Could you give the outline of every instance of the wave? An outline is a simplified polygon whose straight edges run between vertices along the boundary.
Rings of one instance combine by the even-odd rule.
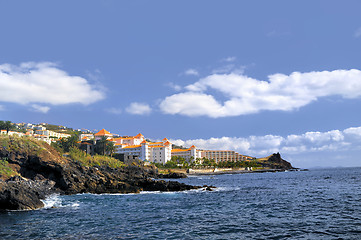
[[[49,195],[46,199],[42,200],[41,200],[44,204],[44,205],[43,209],[56,208],[69,207],[76,208],[80,206],[79,202],[78,201],[69,203],[63,203],[63,201],[59,194],[51,194],[53,195]]]

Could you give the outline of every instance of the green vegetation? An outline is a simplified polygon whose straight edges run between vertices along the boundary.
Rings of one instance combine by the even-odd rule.
[[[92,156],[87,154],[79,149],[75,147],[70,149],[69,155],[72,160],[79,162],[83,165],[86,166],[108,166],[112,168],[121,168],[125,166],[126,165],[122,162],[114,158],[108,156],[96,155]]]
[[[243,161],[229,161],[216,163],[213,159],[202,158],[201,160],[200,158],[194,159],[192,157],[190,163],[183,158],[178,156],[173,156],[170,161],[169,161],[165,164],[155,163],[155,166],[161,169],[168,169],[172,168],[174,169],[203,168],[211,168],[209,167],[216,168],[238,168],[251,167],[255,168],[263,166],[259,163],[260,162],[254,160],[250,161],[249,160]]]
[[[188,149],[184,147],[182,146],[180,146],[173,144],[172,145],[172,149]]]
[[[62,153],[67,152],[69,152],[71,148],[78,147],[78,134],[73,134],[72,136],[67,138],[63,138],[56,142],[53,142],[51,145],[57,150]]]
[[[110,154],[108,155],[112,156],[116,149],[114,143],[107,140],[107,138],[103,136],[100,140],[98,140],[95,146],[95,153],[100,154],[98,155],[103,155]]]
[[[221,162],[217,164],[217,167],[222,168],[235,168],[250,167],[257,168],[263,166],[256,161],[251,161],[247,160],[245,161],[238,161],[234,162],[230,161],[225,162]]]
[[[51,145],[59,152],[63,154],[68,153],[71,159],[80,163],[85,166],[108,166],[114,168],[120,168],[126,165],[122,162],[112,157],[112,156],[115,151],[115,147],[113,142],[108,141],[105,137],[97,141],[95,145],[92,145],[94,149],[95,154],[93,156],[78,148],[80,147],[78,142],[79,136],[78,138],[78,133],[74,133],[71,137],[67,138],[63,138],[56,142]],[[106,154],[111,155],[106,157]]]
[[[52,131],[60,133],[69,134],[73,134],[78,132],[75,131],[71,128],[69,128],[62,126],[50,124],[46,124],[46,129]]]
[[[36,140],[30,137],[25,136],[21,137],[17,136],[13,136],[3,135],[5,136],[0,136],[0,147],[2,147],[9,151],[14,152],[23,152],[28,154],[28,155],[32,154],[36,155],[46,148],[45,142],[39,141]]]
[[[18,173],[17,173],[11,168],[10,167],[8,161],[4,159],[0,159],[0,178],[2,178],[6,179],[13,176],[18,175]]]
[[[12,125],[11,121],[0,121],[0,130],[6,130],[7,132],[7,133],[14,128],[13,123]]]

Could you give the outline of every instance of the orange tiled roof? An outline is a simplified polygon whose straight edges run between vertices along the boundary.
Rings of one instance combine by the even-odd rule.
[[[168,139],[166,138],[164,138],[163,141],[168,141]]]
[[[144,140],[140,143],[142,144],[147,143],[147,142],[148,141]]]
[[[128,148],[138,148],[142,146],[140,145],[131,145],[133,146],[129,146],[123,147],[123,149]]]
[[[149,142],[150,145],[159,145],[163,144],[163,142]]]
[[[136,135],[135,138],[138,138],[145,137],[140,133]]]
[[[173,149],[170,151],[175,152],[183,152],[190,151],[190,149]]]
[[[190,149],[195,148],[196,148],[193,144],[190,148]]]
[[[97,134],[96,132],[95,136],[104,136],[109,135],[107,136],[111,135],[112,135],[112,134],[104,129],[100,130]]]

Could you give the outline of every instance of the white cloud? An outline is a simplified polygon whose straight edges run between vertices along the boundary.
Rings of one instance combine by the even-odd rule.
[[[181,86],[176,84],[172,82],[170,82],[165,85],[167,86],[178,92],[179,91],[183,90],[182,89],[182,87]]]
[[[248,66],[238,66],[234,64],[228,64],[217,68],[213,70],[212,69],[212,74],[228,74],[230,73],[242,75],[247,67]]]
[[[267,81],[262,81],[240,74],[235,73],[223,74],[213,74],[185,87],[186,92],[175,94],[167,97],[160,103],[160,107],[163,112],[167,114],[179,114],[189,116],[207,116],[215,118],[220,117],[236,116],[257,113],[264,110],[275,111],[273,110],[291,111],[304,106],[322,97],[338,95],[348,99],[357,98],[361,96],[361,71],[356,69],[342,70],[302,73],[298,72],[294,72],[289,75],[281,74],[274,74],[269,76]],[[223,103],[217,100],[211,95],[206,92],[210,90],[217,91],[227,98]]]
[[[38,63],[34,62],[26,62],[28,63],[23,63],[18,66],[9,64],[4,64],[0,65],[0,102],[8,102],[27,105],[28,104],[35,104],[60,105],[74,103],[78,103],[86,105],[93,103],[102,99],[105,97],[103,91],[98,90],[95,86],[91,85],[86,79],[78,76],[71,76],[66,72],[58,68],[56,64],[49,62],[42,62]],[[46,112],[44,107],[41,112]]]
[[[189,69],[185,71],[184,74],[187,75],[198,76],[199,74],[199,72],[195,69]]]
[[[36,104],[32,104],[31,106],[34,111],[43,113],[47,113],[50,109],[50,107],[46,106],[44,106]]]
[[[361,27],[357,29],[354,33],[354,37],[357,38],[361,36]]]
[[[223,62],[234,62],[236,59],[236,57],[232,56],[233,57],[228,57],[221,60]]]
[[[122,113],[122,109],[118,108],[109,108],[104,110],[107,112],[113,114],[120,115]]]
[[[131,114],[140,115],[146,115],[151,113],[151,109],[149,105],[144,103],[132,102],[126,109],[126,111]]]
[[[289,135],[285,137],[276,135],[254,136],[250,136],[245,138],[229,137],[202,139],[192,139],[188,140],[174,139],[169,140],[174,144],[189,147],[194,144],[199,149],[222,150],[233,150],[243,154],[258,157],[266,156],[276,152],[279,152],[292,162],[292,160],[300,166],[306,167],[315,166],[361,166],[361,161],[359,157],[361,152],[361,127],[354,127],[343,130],[335,130],[324,132],[308,132],[298,135]],[[354,159],[342,159],[337,160],[334,156],[345,156],[352,151],[359,151]],[[319,154],[329,156],[322,159],[317,162],[313,162],[313,156],[318,156]],[[344,164],[343,160],[348,163]],[[306,159],[305,155],[309,156]]]

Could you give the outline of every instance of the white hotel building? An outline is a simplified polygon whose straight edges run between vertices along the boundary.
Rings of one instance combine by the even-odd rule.
[[[121,143],[116,143],[116,146],[118,146],[116,153],[123,154],[126,156],[135,156],[144,161],[147,161],[155,163],[160,163],[164,164],[171,160],[172,145],[166,138],[161,142],[147,142],[142,134],[140,138],[137,134],[137,136],[128,138],[123,138]],[[136,145],[128,145],[124,142],[138,143],[141,138],[143,141]]]
[[[176,156],[184,158],[187,162],[193,161],[198,158],[201,158],[202,156],[202,151],[198,150],[197,149],[193,144],[189,149],[172,149],[172,156]]]
[[[226,150],[203,150],[197,149],[194,145],[187,149],[172,149],[172,145],[166,137],[160,142],[152,142],[146,141],[143,135],[139,133],[137,136],[131,136],[112,138],[113,135],[104,129],[103,129],[95,134],[95,139],[101,139],[104,135],[110,141],[114,142],[114,143],[117,148],[115,153],[124,154],[125,158],[133,157],[133,158],[137,157],[142,160],[151,162],[164,164],[171,160],[172,156],[182,157],[189,162],[193,161],[198,158],[206,158],[212,160],[212,158],[215,162],[232,161],[236,161],[251,160],[251,157],[242,155],[234,151]]]

